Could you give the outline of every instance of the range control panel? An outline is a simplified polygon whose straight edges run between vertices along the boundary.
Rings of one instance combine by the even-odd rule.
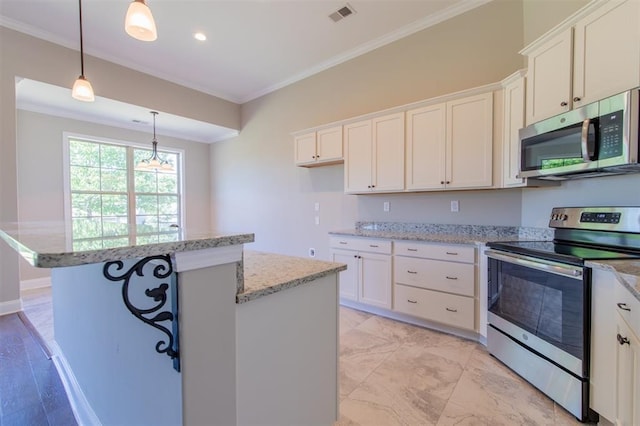
[[[640,207],[557,207],[552,209],[549,226],[553,228],[565,228],[578,229],[599,230],[640,233]]]

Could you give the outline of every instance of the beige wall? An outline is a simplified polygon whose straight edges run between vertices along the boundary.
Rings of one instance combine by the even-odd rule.
[[[15,78],[22,77],[70,88],[78,74],[79,52],[0,27],[0,209],[0,221],[9,222],[18,220],[16,145]],[[239,105],[89,56],[86,56],[85,71],[92,84],[97,95],[206,122],[239,129],[240,119],[240,109]],[[0,310],[19,300],[19,266],[17,254],[4,243],[0,241]],[[201,171],[207,174],[206,167]]]
[[[522,46],[522,3],[515,1],[495,1],[435,27],[420,32],[244,105],[242,109],[243,130],[238,138],[213,145],[211,155],[215,223],[220,227],[256,232],[255,248],[306,257],[308,248],[314,247],[319,258],[328,258],[328,231],[352,227],[358,219],[415,222],[501,224],[516,225],[520,222],[521,190],[356,196],[343,194],[343,165],[306,169],[293,166],[293,131],[489,83],[499,81],[522,66],[522,59],[518,52]],[[320,202],[320,225],[314,225],[314,202]],[[450,200],[460,200],[460,213],[450,213]],[[391,212],[383,212],[382,201],[391,201]]]
[[[63,132],[67,132],[119,141],[149,144],[151,135],[147,133],[52,116],[28,111],[18,110],[17,138],[18,142],[17,156],[18,160],[18,221],[64,221],[63,148]],[[192,229],[210,230],[211,208],[209,166],[209,145],[159,135],[158,139],[160,148],[175,148],[184,150],[184,181],[185,223]],[[31,266],[21,259],[20,280],[26,280],[48,276],[49,271]]]
[[[531,43],[546,32],[557,25],[570,15],[587,4],[591,0],[523,0],[523,9],[525,18],[523,30],[524,30],[524,45]]]

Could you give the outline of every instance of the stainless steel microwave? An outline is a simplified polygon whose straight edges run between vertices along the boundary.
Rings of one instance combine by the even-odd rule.
[[[521,160],[519,177],[556,180],[640,172],[638,161],[638,133],[640,105],[638,88],[584,106],[526,127],[519,132]]]

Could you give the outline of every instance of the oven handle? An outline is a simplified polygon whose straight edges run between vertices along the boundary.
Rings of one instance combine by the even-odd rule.
[[[536,258],[533,258],[516,254],[506,253],[488,249],[484,251],[488,257],[505,262],[524,266],[543,271],[576,279],[582,280],[583,273],[582,268],[574,267],[559,263]]]

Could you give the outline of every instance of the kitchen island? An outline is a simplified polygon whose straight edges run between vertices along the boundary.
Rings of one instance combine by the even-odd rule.
[[[34,266],[52,268],[52,284],[55,341],[54,358],[80,424],[225,424],[332,424],[337,418],[338,391],[337,274],[345,265],[261,253],[245,252],[242,245],[253,241],[253,234],[188,233],[178,241],[80,252],[69,249],[59,224],[1,224],[0,236]]]

